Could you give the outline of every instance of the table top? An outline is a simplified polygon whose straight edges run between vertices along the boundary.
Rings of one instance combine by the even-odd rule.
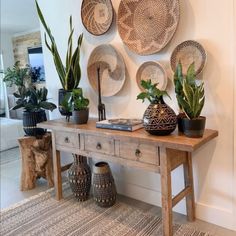
[[[171,134],[166,136],[160,136],[152,135],[146,132],[143,128],[132,132],[128,131],[113,130],[109,129],[96,128],[96,120],[89,120],[87,124],[78,125],[73,123],[72,121],[68,122],[64,119],[58,119],[56,120],[51,120],[47,121],[37,124],[38,127],[52,130],[53,131],[78,132],[76,133],[90,134],[108,137],[112,138],[127,139],[137,139],[141,141],[151,142],[158,143],[159,146],[180,150],[192,152],[211,140],[218,136],[218,131],[209,129],[206,129],[202,138],[189,138],[180,133],[179,133],[177,129]]]

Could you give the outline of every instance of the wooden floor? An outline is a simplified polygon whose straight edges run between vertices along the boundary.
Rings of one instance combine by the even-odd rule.
[[[1,208],[6,208],[15,203],[46,190],[47,188],[47,182],[42,179],[38,180],[37,184],[37,188],[29,191],[23,192],[19,191],[20,171],[20,162],[18,158],[10,162],[5,162],[0,165],[0,176],[1,196],[0,200],[1,200],[0,204]],[[225,229],[221,227],[198,220],[192,223],[187,222],[186,217],[183,215],[174,212],[174,221],[177,223],[188,224],[200,230],[208,232],[215,236],[236,236],[236,232]],[[161,208],[139,201],[123,196],[119,196],[120,200],[125,202],[156,214],[161,215]],[[5,152],[1,152],[1,158],[5,159],[6,155],[11,156],[19,155],[19,149],[13,149]],[[64,175],[64,181],[66,181],[66,177]]]

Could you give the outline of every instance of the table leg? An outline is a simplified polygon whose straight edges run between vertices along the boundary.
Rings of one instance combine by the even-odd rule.
[[[60,151],[56,150],[55,141],[55,137],[53,132],[52,134],[52,138],[53,156],[53,164],[54,182],[55,194],[56,200],[60,200],[63,196],[62,195],[62,185],[61,168]]]
[[[186,161],[184,164],[184,173],[185,187],[190,187],[191,191],[190,192],[186,197],[186,201],[187,217],[189,221],[194,221],[195,219],[195,209],[194,192],[193,178],[192,161],[192,157],[191,153],[187,153],[186,155],[187,155]]]
[[[171,164],[170,157],[171,156],[167,155],[166,149],[164,149],[160,148],[160,159],[161,177],[161,181],[162,201],[162,211],[163,231],[163,236],[171,236],[173,235],[172,228],[172,196],[171,177]]]

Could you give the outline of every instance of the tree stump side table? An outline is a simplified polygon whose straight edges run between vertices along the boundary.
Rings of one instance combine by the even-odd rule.
[[[20,150],[22,162],[21,181],[20,189],[23,191],[29,190],[35,188],[36,184],[36,180],[41,177],[45,178],[48,182],[49,188],[54,186],[53,178],[52,157],[52,147],[51,134],[47,133],[39,139],[35,137],[31,136],[23,137],[18,139]]]

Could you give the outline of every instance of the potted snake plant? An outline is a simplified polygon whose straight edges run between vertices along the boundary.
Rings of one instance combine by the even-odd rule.
[[[145,90],[146,91],[140,93],[137,97],[137,99],[141,99],[143,102],[147,99],[151,104],[148,107],[144,113],[143,118],[143,124],[146,131],[151,134],[158,135],[168,135],[174,131],[176,127],[177,121],[177,117],[174,111],[164,102],[163,97],[163,96],[167,96],[169,97],[168,93],[164,90],[164,91],[159,90],[157,87],[157,83],[152,84],[151,80],[143,80],[141,81],[141,85]]]
[[[178,101],[181,106],[184,113],[186,117],[184,118],[183,119],[183,131],[186,136],[193,138],[198,138],[203,136],[205,128],[206,118],[206,117],[200,115],[204,105],[205,101],[204,87],[204,83],[202,82],[198,85],[196,82],[195,78],[195,74],[194,63],[190,66],[194,69],[191,69],[192,73],[191,74],[191,79],[187,76],[183,78],[183,84],[182,82],[183,90],[183,96],[178,96]]]
[[[56,42],[52,34],[50,29],[46,23],[46,21],[36,0],[36,6],[38,15],[41,22],[45,29],[45,42],[46,46],[49,50],[53,56],[54,64],[60,80],[62,87],[59,91],[58,99],[59,109],[61,115],[66,116],[70,116],[71,114],[63,108],[62,103],[65,95],[69,92],[78,87],[81,78],[80,55],[80,50],[83,38],[83,34],[80,35],[77,41],[77,45],[74,51],[73,48],[73,36],[74,30],[72,27],[72,16],[70,16],[70,22],[69,20],[70,29],[70,33],[68,39],[68,46],[66,55],[66,59],[65,63],[63,63],[60,55],[57,48]],[[50,44],[47,39],[47,35],[49,37]]]

